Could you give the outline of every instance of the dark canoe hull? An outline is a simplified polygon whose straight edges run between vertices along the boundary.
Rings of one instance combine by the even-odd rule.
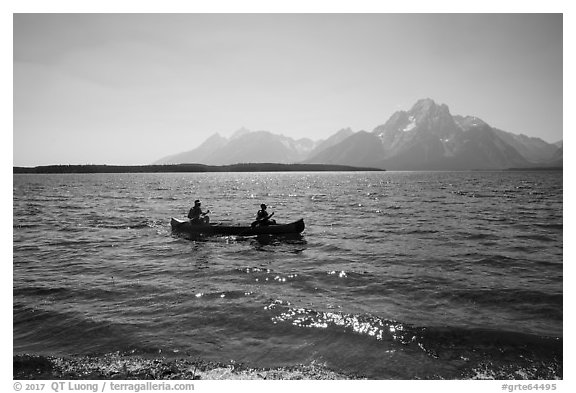
[[[219,224],[196,224],[192,225],[188,220],[180,220],[172,217],[171,222],[172,231],[192,234],[205,235],[229,235],[244,236],[265,235],[269,234],[276,235],[299,234],[306,228],[303,219],[287,224],[280,224],[264,226],[260,226],[253,228],[249,226],[231,226]]]

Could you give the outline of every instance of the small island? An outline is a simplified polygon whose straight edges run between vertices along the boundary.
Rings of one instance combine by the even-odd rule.
[[[79,174],[102,173],[175,173],[198,172],[319,172],[366,171],[384,171],[383,169],[364,167],[357,167],[341,165],[319,164],[291,164],[269,163],[243,163],[228,165],[216,166],[193,163],[191,164],[153,165],[131,166],[105,165],[55,165],[31,167],[13,167],[13,174],[57,174],[72,173]]]

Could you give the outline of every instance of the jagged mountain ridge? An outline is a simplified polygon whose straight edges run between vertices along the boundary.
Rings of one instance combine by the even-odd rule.
[[[314,156],[322,151],[339,143],[345,140],[354,134],[351,128],[347,127],[349,128],[342,129],[337,132],[325,140],[317,142],[315,148],[309,153],[309,157]]]
[[[240,163],[296,163],[305,159],[318,143],[306,138],[296,140],[285,136],[273,134],[267,131],[250,131],[242,128],[236,132],[229,139],[221,136],[217,133],[208,138],[205,142],[195,149],[160,159],[155,164],[201,163],[208,165],[226,165]]]
[[[227,144],[228,140],[217,133],[211,136],[197,148],[193,150],[165,157],[153,163],[156,164],[169,164],[192,163],[208,163],[211,159],[212,155]]]
[[[454,170],[518,168],[542,165],[550,165],[554,156],[558,154],[558,148],[539,139],[509,133],[495,129],[479,118],[471,116],[452,116],[445,104],[439,105],[429,98],[418,101],[409,111],[399,111],[393,114],[387,122],[372,131],[371,136],[363,135],[361,139],[355,140],[350,138],[340,144],[333,146],[306,160],[307,163],[346,163],[350,165],[373,166],[390,170]],[[366,154],[366,146],[370,146],[372,154]],[[359,162],[358,157],[364,157]]]
[[[157,164],[200,163],[211,165],[223,165],[247,162],[306,163],[333,164],[372,167],[393,170],[448,170],[499,169],[541,166],[562,166],[562,143],[550,144],[540,139],[514,134],[494,128],[477,117],[452,115],[445,104],[436,104],[431,98],[418,101],[409,111],[397,111],[387,121],[370,132],[365,131],[353,132],[350,128],[342,129],[324,141],[313,141],[306,138],[297,140],[265,131],[250,131],[243,128],[227,139],[217,134],[213,135],[196,149],[159,160]]]

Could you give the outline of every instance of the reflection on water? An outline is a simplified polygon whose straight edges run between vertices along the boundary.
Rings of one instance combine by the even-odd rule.
[[[466,375],[488,364],[493,375],[545,367],[552,378],[562,374],[563,260],[562,173],[494,172],[448,173],[265,173],[66,175],[14,175],[13,197],[14,351],[51,354],[106,353],[125,350],[140,353],[187,354],[217,361],[233,360],[268,368],[314,361],[375,378],[450,378]],[[261,202],[267,204],[280,224],[304,217],[307,229],[298,236],[218,237],[182,238],[171,233],[170,217],[185,217],[194,199],[202,199],[204,208],[212,210],[211,221],[245,226],[252,222]]]

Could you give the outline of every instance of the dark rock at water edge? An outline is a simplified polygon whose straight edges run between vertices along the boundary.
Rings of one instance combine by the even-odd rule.
[[[349,380],[370,379],[364,376],[335,371],[322,364],[315,363],[274,368],[250,368],[243,364],[231,361],[227,364],[190,358],[178,359],[144,356],[116,352],[99,356],[80,356],[58,357],[25,354],[13,356],[13,380],[20,380]],[[550,362],[533,362],[527,359],[517,359],[517,361],[481,361],[462,367],[460,374],[449,379],[476,380],[494,379],[501,380],[557,380],[563,378],[562,361]],[[425,379],[441,380],[446,378],[439,375],[432,375]],[[461,359],[462,364],[471,363]]]
[[[13,379],[18,380],[166,380],[328,380],[363,379],[358,376],[342,374],[317,364],[299,365],[288,367],[265,369],[250,368],[238,363],[233,362],[226,364],[195,359],[173,359],[145,357],[116,353],[99,356],[81,356],[57,357],[25,354],[13,356]]]

